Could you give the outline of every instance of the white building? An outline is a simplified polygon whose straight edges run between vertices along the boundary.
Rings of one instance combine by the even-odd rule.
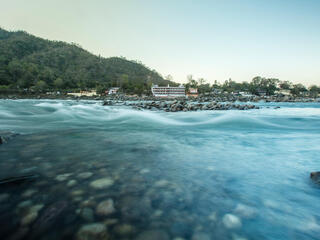
[[[153,96],[158,97],[185,97],[185,87],[182,85],[181,85],[178,87],[170,87],[169,85],[166,87],[160,87],[157,85],[153,85],[151,88],[151,89]]]
[[[77,93],[67,93],[67,95],[76,96],[74,97],[88,96],[86,97],[96,96],[97,94],[96,90],[93,90],[89,91],[81,91]]]
[[[116,87],[109,89],[108,92],[109,95],[116,94],[118,92],[119,88],[120,87]]]

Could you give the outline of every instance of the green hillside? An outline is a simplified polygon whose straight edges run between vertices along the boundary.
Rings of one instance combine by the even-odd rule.
[[[39,38],[22,31],[10,32],[0,28],[0,84],[1,88],[20,89],[30,88],[35,90],[58,89],[79,89],[96,88],[101,89],[114,86],[120,86],[126,92],[142,93],[147,91],[152,83],[162,85],[174,83],[163,79],[161,75],[138,62],[132,61],[117,57],[105,58],[94,55],[75,44],[71,44],[59,41],[51,41]]]

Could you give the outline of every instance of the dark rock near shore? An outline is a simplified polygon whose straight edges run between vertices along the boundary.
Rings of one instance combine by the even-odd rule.
[[[40,216],[34,224],[32,228],[32,235],[33,239],[35,239],[42,235],[44,233],[58,221],[62,215],[63,212],[67,210],[68,205],[67,201],[59,201],[55,203],[54,203],[50,206],[46,208],[45,208]]]
[[[212,110],[240,110],[259,109],[259,107],[252,104],[237,104],[213,102],[203,102],[205,103],[194,102],[183,100],[175,100],[170,102],[168,101],[163,101],[141,102],[136,102],[125,104],[131,106],[136,109],[163,110],[161,111],[172,112],[177,112],[182,111],[186,112],[189,111]]]
[[[310,174],[310,178],[316,183],[320,184],[320,172],[311,172]]]
[[[6,143],[11,139],[16,136],[19,135],[19,134],[11,132],[0,132],[0,144],[2,144]]]

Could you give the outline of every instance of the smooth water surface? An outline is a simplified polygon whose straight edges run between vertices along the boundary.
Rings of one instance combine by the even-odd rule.
[[[0,100],[0,130],[20,133],[7,143],[0,146],[0,178],[38,174],[37,180],[19,185],[0,186],[0,239],[82,239],[187,239],[198,240],[217,239],[251,240],[276,239],[320,239],[320,188],[309,180],[310,171],[320,171],[320,103],[259,103],[261,109],[244,111],[236,110],[168,113],[155,111],[139,111],[123,106],[102,106],[101,102],[90,101]],[[280,105],[280,109],[273,108]]]

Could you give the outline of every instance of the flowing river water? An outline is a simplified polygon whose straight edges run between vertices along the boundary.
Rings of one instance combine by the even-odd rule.
[[[33,174],[36,178],[19,184],[0,184],[0,239],[68,239],[87,240],[91,239],[186,240],[229,239],[233,240],[296,239],[320,239],[320,188],[308,178],[311,171],[320,171],[320,103],[257,103],[261,108],[257,110],[206,111],[169,113],[157,111],[139,111],[123,106],[104,106],[97,101],[23,100],[0,100],[0,131],[11,131],[19,134],[0,146],[0,179]]]

